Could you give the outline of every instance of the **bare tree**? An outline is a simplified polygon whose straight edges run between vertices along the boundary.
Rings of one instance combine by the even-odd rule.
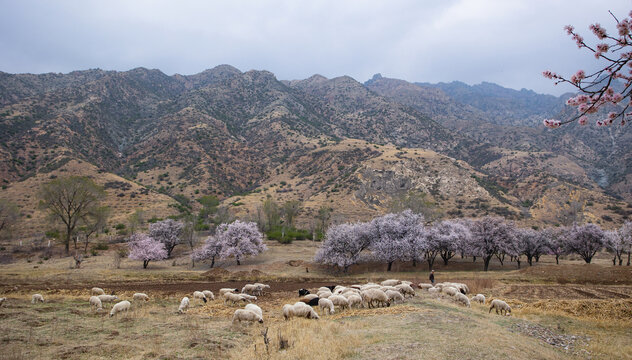
[[[106,194],[103,188],[87,177],[72,176],[68,177],[55,179],[43,185],[39,193],[41,199],[40,206],[48,211],[51,217],[60,221],[65,225],[65,232],[63,240],[65,247],[66,253],[69,254],[69,244],[74,233],[82,218],[93,212],[104,198]]]
[[[394,197],[389,205],[389,212],[401,212],[405,210],[410,210],[414,213],[423,215],[427,223],[431,223],[438,219],[442,216],[441,212],[437,209],[436,203],[429,199],[426,193],[416,190],[412,190]]]
[[[104,227],[105,227],[110,214],[110,208],[105,206],[103,207],[99,207],[94,209],[90,212],[84,215],[81,219],[82,226],[78,229],[83,232],[85,246],[84,247],[84,254],[87,250],[91,236],[103,231]]]
[[[285,202],[282,206],[282,212],[284,216],[286,224],[290,227],[294,227],[294,220],[297,215],[302,209],[302,205],[300,201],[296,200],[290,200]]]

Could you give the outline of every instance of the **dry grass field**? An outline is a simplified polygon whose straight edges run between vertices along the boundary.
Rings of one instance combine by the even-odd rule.
[[[0,295],[8,298],[0,310],[0,359],[89,359],[112,358],[143,359],[194,359],[198,358],[229,359],[437,359],[456,358],[519,359],[632,359],[632,271],[630,267],[612,267],[606,254],[596,259],[596,264],[585,265],[570,257],[558,266],[547,257],[533,266],[517,270],[514,264],[494,265],[488,273],[480,272],[481,264],[464,258],[437,270],[438,281],[460,281],[468,284],[472,292],[506,300],[514,308],[511,317],[488,314],[488,304],[463,308],[444,296],[434,297],[418,289],[416,297],[388,308],[344,310],[317,320],[282,320],[282,304],[297,302],[296,289],[303,287],[314,289],[327,284],[349,284],[393,278],[426,281],[427,265],[399,264],[388,274],[381,264],[359,266],[346,275],[310,263],[318,244],[304,241],[286,245],[269,243],[269,251],[238,266],[230,262],[219,262],[220,268],[210,269],[206,263],[192,268],[184,247],[177,248],[175,260],[151,263],[145,271],[139,262],[123,260],[119,269],[113,266],[114,247],[86,260],[81,269],[70,269],[70,258],[54,258],[44,261],[25,258],[0,266]],[[264,324],[232,326],[231,317],[236,307],[225,305],[221,299],[204,303],[193,299],[187,314],[177,314],[179,300],[197,290],[211,289],[216,295],[220,287],[239,287],[256,280],[269,283],[272,291],[255,301],[264,311]],[[88,305],[89,288],[99,286],[123,299],[130,299],[135,291],[145,292],[152,298],[146,304],[133,303],[130,313],[111,317],[93,312]],[[30,296],[36,292],[43,293],[46,303],[31,305]]]

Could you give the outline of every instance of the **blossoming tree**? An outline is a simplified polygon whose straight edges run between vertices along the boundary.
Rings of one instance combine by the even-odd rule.
[[[590,44],[570,25],[565,27],[566,32],[570,35],[580,49],[584,49],[592,53],[601,64],[598,71],[587,73],[583,70],[579,70],[569,78],[547,70],[542,73],[547,78],[555,80],[555,84],[568,83],[579,91],[578,95],[567,100],[568,105],[577,107],[578,115],[566,120],[544,119],[544,125],[550,128],[557,128],[563,125],[577,120],[580,125],[586,125],[588,121],[587,114],[595,114],[599,109],[604,108],[608,105],[613,106],[614,111],[610,111],[605,119],[597,120],[596,125],[601,126],[611,125],[617,119],[623,126],[632,114],[627,111],[632,102],[632,11],[629,16],[620,20],[611,13],[616,23],[616,32],[610,33],[598,23],[591,25],[589,28],[598,40],[597,44]],[[624,86],[616,86],[618,81]]]
[[[149,261],[154,260],[161,260],[167,258],[167,252],[163,243],[155,240],[146,234],[142,233],[136,233],[131,236],[128,243],[129,251],[128,258],[135,260],[143,260],[143,268],[147,268]]]
[[[163,220],[149,225],[149,236],[162,243],[163,243],[167,252],[167,257],[170,258],[174,247],[180,243],[182,234],[183,234],[184,224],[180,222],[171,219]]]

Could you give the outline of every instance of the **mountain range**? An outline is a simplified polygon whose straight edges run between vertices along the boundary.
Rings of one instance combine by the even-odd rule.
[[[242,71],[225,64],[194,75],[166,75],[160,71],[140,68],[122,72],[95,69],[64,74],[0,74],[0,196],[17,203],[30,225],[21,235],[36,236],[49,226],[33,199],[37,183],[68,172],[93,176],[97,182],[111,184],[107,201],[114,206],[125,198],[128,204],[113,216],[112,223],[123,222],[138,198],[148,197],[137,205],[156,216],[176,215],[182,206],[197,207],[195,200],[204,195],[217,195],[236,216],[253,218],[261,201],[270,195],[279,201],[300,200],[304,207],[297,221],[307,227],[321,206],[332,207],[336,221],[362,220],[386,211],[394,198],[411,191],[424,192],[446,217],[498,214],[532,226],[545,226],[557,222],[550,214],[568,205],[569,199],[582,198],[585,214],[591,221],[614,226],[632,214],[627,203],[632,201],[630,135],[626,127],[567,126],[553,131],[540,125],[543,118],[571,116],[574,110],[564,104],[569,94],[557,97],[524,90],[517,91],[489,83],[471,86],[460,82],[434,84],[409,82],[377,75],[363,84],[346,75],[330,79],[318,75],[302,80],[279,80],[269,71]]]

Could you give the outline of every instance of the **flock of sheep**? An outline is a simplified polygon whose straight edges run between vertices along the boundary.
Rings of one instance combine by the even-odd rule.
[[[315,295],[306,289],[299,289],[298,294],[301,300],[293,304],[285,304],[282,309],[283,318],[287,320],[294,317],[300,317],[310,319],[319,319],[319,314],[312,308],[317,305],[323,315],[333,315],[338,307],[338,311],[355,307],[360,308],[387,307],[393,304],[405,302],[406,298],[417,296],[412,282],[393,279],[383,281],[379,284],[375,283],[359,284],[348,286],[337,285],[333,286],[320,287]],[[224,288],[219,290],[220,296],[224,298],[224,304],[245,304],[244,308],[237,309],[233,314],[232,323],[253,322],[263,323],[263,310],[253,302],[271,287],[263,283],[245,284],[242,289]],[[478,302],[485,305],[486,300],[484,294],[477,294],[469,299],[466,295],[470,292],[467,284],[459,283],[445,282],[434,285],[423,283],[417,285],[421,290],[437,296],[444,294],[463,306],[470,307],[471,302]],[[90,308],[94,308],[96,312],[103,312],[103,303],[114,302],[120,299],[115,295],[107,295],[103,289],[95,287],[91,289]],[[489,314],[494,308],[497,313],[509,316],[512,308],[504,301],[496,299],[490,302]],[[121,312],[127,312],[131,307],[130,301],[124,300],[114,304],[109,314],[111,317]],[[210,290],[194,291],[192,297],[205,303],[216,298]],[[182,314],[186,312],[190,304],[190,298],[186,296],[181,299],[177,312]],[[149,296],[144,293],[135,293],[132,297],[133,302],[142,302],[149,301]],[[41,294],[37,293],[30,298],[32,303],[44,302],[44,298]],[[0,298],[0,306],[5,302],[6,298]]]

